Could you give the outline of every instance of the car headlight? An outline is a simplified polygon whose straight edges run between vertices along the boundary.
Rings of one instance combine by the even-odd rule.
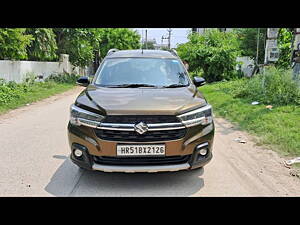
[[[207,125],[213,122],[212,113],[212,109],[211,105],[207,105],[205,106],[192,111],[182,114],[178,116],[177,117],[181,120],[183,124],[187,127],[195,126],[200,124],[203,125]]]
[[[70,123],[77,126],[83,125],[95,128],[100,125],[101,122],[104,118],[104,116],[88,111],[78,107],[73,104],[72,104],[70,108]]]

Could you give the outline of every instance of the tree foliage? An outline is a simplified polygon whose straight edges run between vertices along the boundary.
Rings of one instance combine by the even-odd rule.
[[[26,29],[24,28],[1,28],[0,31],[0,59],[18,60],[27,59],[27,53],[26,49],[27,47],[30,43],[32,39],[33,39],[31,35],[26,35],[25,33]]]
[[[94,57],[93,52],[93,45],[92,45],[90,40],[91,38],[89,29],[83,28],[55,28],[54,31],[56,35],[57,45],[58,47],[57,54],[69,54],[69,59],[71,63],[75,66],[85,66],[92,62]]]
[[[289,29],[285,28],[281,28],[279,29],[278,38],[278,42],[279,54],[279,58],[275,65],[277,68],[286,69],[290,69],[291,65],[291,53],[292,49],[291,48],[293,36],[292,32]]]
[[[56,28],[54,30],[57,36],[58,54],[69,54],[71,63],[76,66],[86,66],[95,60],[99,58],[104,58],[110,48],[117,48],[121,50],[128,49],[139,48],[139,43],[140,37],[138,33],[129,29],[123,28]]]
[[[235,67],[237,63],[236,58],[239,54],[239,47],[235,32],[221,32],[217,30],[209,30],[203,34],[193,33],[188,34],[188,42],[183,44],[178,45],[177,51],[180,57],[184,60],[188,62],[189,66],[191,72],[196,73],[203,72],[203,76],[208,82],[219,81],[225,79],[230,79],[236,75],[235,71]]]
[[[238,40],[241,51],[241,56],[248,56],[253,59],[256,59],[257,51],[257,46],[258,28],[236,28],[232,30],[237,34],[237,36]],[[259,38],[258,59],[258,63],[260,64],[264,63],[265,49],[265,43],[267,28],[260,28],[259,31]]]
[[[100,52],[102,59],[106,55],[109,50],[109,49],[116,48],[120,50],[133,49],[141,48],[140,47],[140,35],[135,31],[130,29],[124,28],[105,28],[103,29],[102,30],[101,37]]]
[[[0,30],[0,59],[13,59],[18,60],[27,59],[39,61],[49,61],[56,60],[60,54],[68,54],[70,62],[75,66],[79,66],[83,67],[89,65],[93,62],[99,62],[107,53],[109,49],[116,48],[121,50],[128,49],[135,49],[140,47],[140,35],[135,31],[131,29],[121,28],[55,28],[51,29],[45,28],[39,28],[17,29],[19,28],[9,29],[5,28]]]
[[[30,34],[34,39],[32,40],[30,44],[27,48],[28,58],[29,60],[46,61],[52,61],[57,59],[58,57],[56,53],[57,47],[55,36],[55,35],[52,29],[44,28],[27,28],[26,30],[26,34]]]

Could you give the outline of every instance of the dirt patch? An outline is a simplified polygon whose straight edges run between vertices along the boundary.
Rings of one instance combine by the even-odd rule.
[[[233,125],[224,119],[222,118],[215,118],[216,130],[216,136],[215,138],[217,147],[215,147],[220,155],[222,155],[220,163],[228,163],[233,171],[237,174],[243,183],[242,185],[246,186],[249,191],[260,193],[263,195],[280,196],[300,196],[300,179],[296,176],[291,175],[291,169],[284,167],[284,161],[288,159],[263,146],[257,146],[253,137],[247,133],[239,130]],[[236,138],[245,141],[242,143],[237,141]],[[232,179],[228,179],[229,182]]]

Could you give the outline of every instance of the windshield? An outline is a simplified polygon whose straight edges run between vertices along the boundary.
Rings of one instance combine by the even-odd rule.
[[[96,76],[95,83],[96,85],[107,86],[118,86],[129,87],[136,86],[134,87],[143,86],[170,86],[174,87],[179,86],[187,86],[189,83],[187,75],[185,70],[180,61],[176,59],[147,58],[112,58],[110,59],[106,59],[103,63],[100,70]]]

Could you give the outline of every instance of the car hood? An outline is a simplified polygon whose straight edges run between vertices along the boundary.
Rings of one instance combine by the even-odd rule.
[[[105,111],[107,115],[148,115],[176,115],[206,105],[206,101],[201,93],[197,91],[194,86],[175,88],[115,88],[97,87],[90,85],[85,91],[85,95],[95,104],[101,109]]]

